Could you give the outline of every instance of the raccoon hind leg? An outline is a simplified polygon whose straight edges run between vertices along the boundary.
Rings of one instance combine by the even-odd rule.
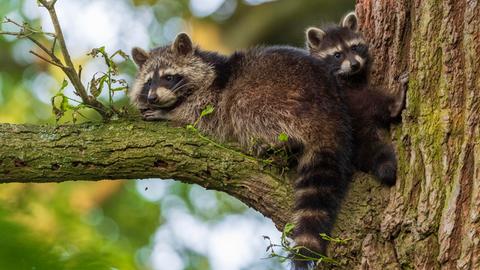
[[[386,185],[391,186],[395,185],[396,181],[397,167],[396,155],[392,145],[382,142],[378,142],[373,149],[372,156],[373,157],[372,164],[371,172],[381,183]]]
[[[370,138],[362,137],[357,139],[355,157],[355,168],[363,172],[372,174],[383,184],[389,186],[393,186],[396,181],[397,164],[395,151],[392,145],[383,141],[378,137],[374,139]]]

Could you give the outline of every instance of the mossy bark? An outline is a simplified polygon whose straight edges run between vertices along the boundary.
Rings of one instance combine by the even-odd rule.
[[[150,123],[139,121],[102,124],[73,125],[63,126],[37,126],[0,124],[0,183],[19,182],[58,182],[70,180],[133,179],[155,178],[174,179],[187,183],[194,183],[207,188],[227,192],[270,218],[281,228],[288,220],[292,198],[291,186],[286,178],[279,175],[277,168],[266,167],[236,150],[218,147],[201,138],[197,133],[188,131],[184,128],[172,127],[167,123]]]
[[[362,30],[371,44],[371,52],[375,59],[374,81],[390,90],[397,87],[395,79],[405,71],[409,71],[410,78],[407,102],[402,124],[393,129],[392,136],[397,149],[399,164],[399,177],[396,186],[387,192],[372,192],[372,204],[359,198],[349,198],[352,202],[365,206],[361,215],[352,215],[349,208],[344,208],[337,226],[337,234],[354,238],[352,243],[344,247],[331,248],[345,263],[341,269],[480,269],[480,52],[480,4],[476,1],[406,0],[402,1],[358,0],[356,10],[360,18]]]

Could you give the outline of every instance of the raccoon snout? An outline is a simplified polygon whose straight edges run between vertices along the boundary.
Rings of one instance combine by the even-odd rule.
[[[359,62],[355,60],[353,61],[351,61],[351,68],[352,72],[355,72],[359,70],[361,66]]]
[[[155,95],[148,95],[147,100],[148,103],[150,104],[154,104],[157,100],[157,96]]]
[[[152,90],[150,90],[147,96],[147,101],[149,104],[153,104],[156,103],[157,99],[158,99],[158,95],[157,95],[156,91]]]

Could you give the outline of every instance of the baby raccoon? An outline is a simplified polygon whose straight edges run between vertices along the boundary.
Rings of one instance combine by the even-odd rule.
[[[393,95],[386,94],[383,90],[376,88],[369,84],[369,76],[371,60],[368,50],[368,45],[359,31],[356,14],[352,12],[345,16],[340,25],[328,28],[324,30],[312,27],[306,30],[307,47],[311,55],[324,61],[327,68],[337,79],[340,88],[345,91],[347,105],[353,120],[352,125],[354,132],[354,165],[360,170],[375,175],[383,184],[394,185],[396,181],[397,162],[395,152],[392,145],[382,141],[381,132],[386,130],[393,121],[399,117],[404,105],[406,87],[406,75],[402,80],[404,87]]]
[[[260,47],[226,56],[202,50],[194,46],[188,35],[181,32],[171,46],[156,48],[149,52],[135,47],[132,52],[133,59],[140,68],[130,96],[146,120],[170,120],[184,124],[194,123],[207,105],[212,105],[215,109],[213,113],[203,118],[198,124],[198,128],[218,140],[234,140],[240,143],[245,149],[249,149],[251,142],[258,140],[271,145],[279,145],[278,135],[284,133],[288,135],[287,147],[295,149],[298,156],[297,166],[298,178],[294,180],[295,198],[293,221],[295,225],[293,238],[297,246],[301,246],[301,254],[311,255],[311,251],[324,253],[327,242],[318,237],[320,233],[329,233],[351,178],[351,127],[347,109],[341,102],[337,102],[339,92],[334,81],[318,60],[311,57],[306,51],[288,47]],[[306,269],[310,263],[294,257],[293,261],[295,269]]]

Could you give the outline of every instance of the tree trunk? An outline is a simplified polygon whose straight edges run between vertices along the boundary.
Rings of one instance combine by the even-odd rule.
[[[371,43],[371,52],[375,60],[374,81],[388,89],[396,87],[395,77],[408,69],[410,77],[406,108],[403,114],[403,123],[394,129],[393,136],[399,159],[399,178],[395,187],[385,192],[371,192],[371,200],[362,200],[351,196],[347,202],[361,205],[363,212],[353,216],[350,208],[344,208],[337,224],[337,234],[354,238],[346,247],[332,247],[348,269],[480,269],[480,111],[480,7],[478,1],[462,0],[439,1],[417,0],[388,1],[384,0],[358,0],[356,10],[360,18],[362,31]]]
[[[397,149],[399,164],[398,181],[394,188],[383,187],[364,175],[356,176],[341,210],[333,236],[352,239],[346,244],[330,244],[330,252],[340,263],[339,269],[480,269],[480,136],[479,132],[480,104],[480,7],[477,1],[377,0],[358,0],[356,9],[361,21],[362,29],[370,43],[375,62],[374,81],[388,89],[396,87],[395,77],[408,70],[410,79],[406,108],[403,114],[403,123],[393,129],[393,140]],[[236,197],[273,220],[280,230],[289,219],[292,202],[292,187],[286,177],[280,176],[278,168],[262,168],[259,163],[238,152],[217,146],[182,128],[169,127],[166,123],[120,122],[105,124],[54,127],[11,125],[0,125],[0,182],[37,182],[48,181],[150,178],[154,177],[171,178],[226,192]]]

